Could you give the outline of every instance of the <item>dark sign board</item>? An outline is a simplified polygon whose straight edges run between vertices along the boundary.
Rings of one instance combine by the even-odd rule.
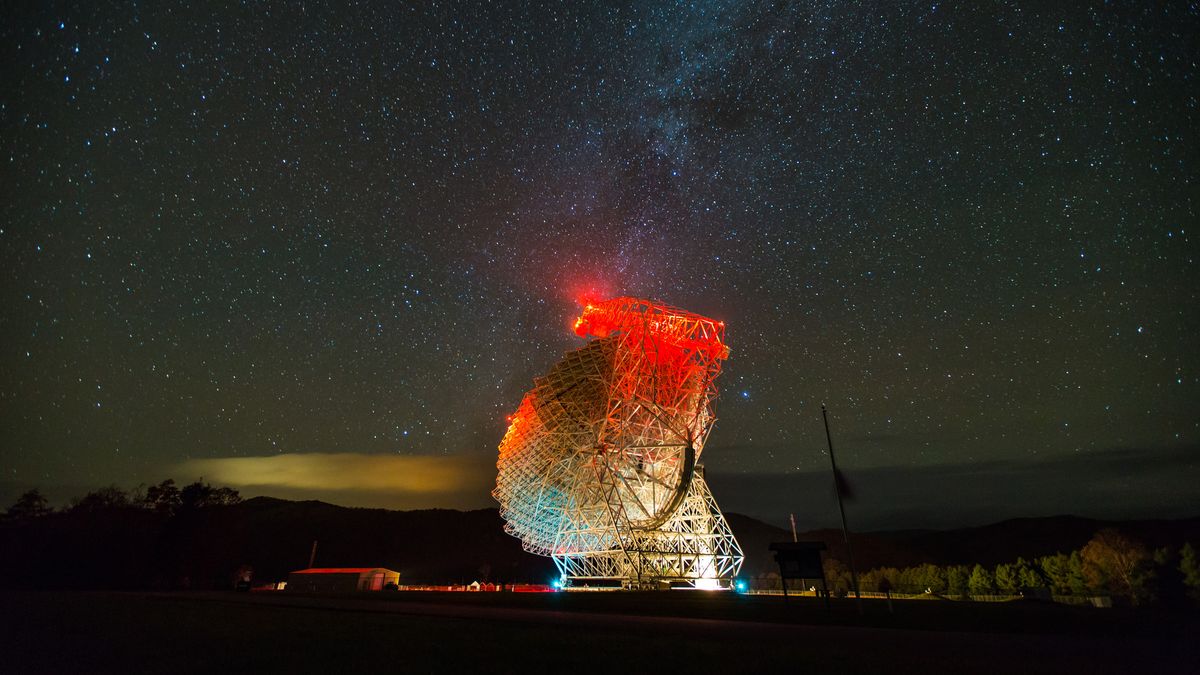
[[[823,579],[824,575],[822,565],[821,552],[827,548],[823,542],[778,542],[770,544],[769,549],[775,552],[775,559],[779,566],[781,577],[785,579]]]

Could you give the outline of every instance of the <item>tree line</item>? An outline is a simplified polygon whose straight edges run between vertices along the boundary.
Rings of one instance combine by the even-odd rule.
[[[74,513],[136,508],[146,509],[170,516],[180,512],[215,506],[226,506],[239,503],[242,499],[238,491],[229,487],[214,487],[201,479],[179,488],[173,479],[167,479],[159,483],[145,488],[140,486],[128,492],[115,485],[100,488],[80,497],[73,498],[60,512]],[[6,518],[13,520],[23,520],[45,516],[55,512],[46,496],[35,487],[21,495],[6,511]]]
[[[1079,550],[989,566],[921,564],[909,567],[879,567],[860,573],[858,580],[861,591],[908,594],[927,594],[960,599],[996,595],[1109,596],[1131,604],[1165,604],[1200,603],[1200,556],[1192,542],[1177,548],[1166,546],[1153,550],[1118,529],[1106,528],[1096,533],[1088,543]],[[124,513],[171,524],[180,521],[181,528],[211,507],[230,506],[243,500],[235,488],[213,486],[201,480],[179,487],[172,478],[157,484],[126,491],[112,484],[70,500],[66,506],[56,511],[38,488],[25,492],[10,506],[0,519],[14,524],[39,519],[52,514],[79,514],[85,518]],[[836,594],[848,594],[853,588],[849,567],[832,556],[824,559],[824,571],[830,590]],[[778,574],[772,573],[753,580],[755,587],[779,588]],[[178,537],[175,548],[183,548],[183,528],[177,532],[167,529],[165,542]],[[153,553],[162,556],[162,546]]]
[[[929,563],[904,568],[882,567],[869,570],[859,575],[859,590],[888,593],[929,594],[965,599],[973,596],[1050,594],[1060,596],[1108,596],[1133,604],[1167,604],[1200,603],[1200,558],[1194,545],[1189,542],[1178,548],[1166,546],[1152,551],[1133,538],[1113,528],[1100,529],[1082,549],[1027,560],[1019,556],[1015,561],[990,567],[982,565],[937,565]],[[853,588],[850,570],[843,562],[831,557],[824,560],[824,570],[831,593],[846,594]]]
[[[231,488],[213,486],[201,480],[180,486],[171,478],[148,487],[140,486],[129,492],[114,485],[93,490],[55,510],[38,488],[23,493],[0,517],[0,588],[58,588],[103,589],[224,587],[240,562],[226,561],[218,538],[209,533],[231,519],[228,507],[241,501],[240,493]]]
[[[253,566],[257,582],[280,581],[309,562],[314,539],[321,541],[315,559],[323,566],[380,566],[403,571],[406,583],[463,583],[482,576],[498,582],[545,582],[554,571],[549,560],[524,552],[518,541],[502,533],[503,522],[496,511],[399,511],[341,507],[323,503],[264,499],[234,505],[241,497],[236,491],[204,484],[181,485],[167,481],[128,492],[104,488],[51,510],[40,491],[27,492],[5,513],[8,500],[0,504],[0,589],[229,589],[238,569]]]

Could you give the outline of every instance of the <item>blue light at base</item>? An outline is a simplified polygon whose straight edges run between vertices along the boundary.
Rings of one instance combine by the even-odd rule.
[[[745,593],[748,589],[748,585],[746,581],[741,579],[736,579],[734,582],[734,590],[739,593]]]
[[[562,590],[564,587],[564,582],[562,578],[558,578],[551,582],[551,587],[556,591]]]

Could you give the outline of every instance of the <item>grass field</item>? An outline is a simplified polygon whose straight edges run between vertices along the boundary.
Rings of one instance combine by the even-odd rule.
[[[1102,610],[1033,603],[896,602],[893,615],[882,601],[865,601],[862,616],[851,601],[839,601],[828,611],[818,601],[681,591],[666,593],[486,594],[384,593],[311,597],[284,593],[2,593],[2,673],[447,672],[780,672],[1197,672],[1197,615],[1125,610]]]

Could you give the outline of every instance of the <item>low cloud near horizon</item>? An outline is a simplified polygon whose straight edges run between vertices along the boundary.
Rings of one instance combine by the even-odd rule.
[[[432,455],[414,456],[353,453],[290,453],[280,455],[194,459],[175,466],[177,475],[203,477],[206,482],[234,487],[248,497],[263,495],[292,499],[317,499],[348,506],[364,506],[409,509],[430,508],[476,508],[489,505],[488,497],[495,470],[493,465],[478,458]]]

